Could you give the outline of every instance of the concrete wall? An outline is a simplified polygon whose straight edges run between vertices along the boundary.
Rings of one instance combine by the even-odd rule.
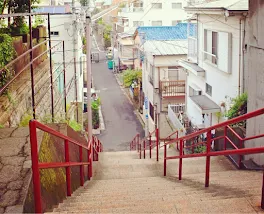
[[[190,72],[187,79],[187,97],[189,92],[189,85],[194,84],[198,86],[202,90],[202,94],[206,95],[218,105],[225,101],[227,111],[229,107],[231,99],[237,97],[239,93],[239,49],[242,44],[242,38],[241,41],[241,45],[239,42],[239,38],[240,16],[234,16],[225,18],[218,15],[210,15],[210,16],[204,15],[199,15],[198,34],[198,41],[199,45],[198,52],[198,62],[199,66],[205,70],[205,77],[198,77]],[[232,34],[231,39],[231,65],[230,69],[231,73],[227,73],[221,70],[215,65],[205,60],[203,55],[204,45],[204,29],[220,32],[224,32]],[[185,100],[187,101],[187,114],[190,118],[195,124],[201,124],[201,114],[189,97]],[[212,86],[212,97],[206,94],[206,83]],[[212,123],[213,125],[219,122],[215,114],[212,114]],[[240,90],[242,93],[243,83],[242,69],[241,74]],[[211,120],[210,114],[207,119]],[[242,58],[241,59],[241,66],[243,65]],[[218,46],[224,45],[220,43],[219,42]],[[240,31],[243,32],[243,26]],[[225,119],[226,118],[221,118],[220,121]]]
[[[263,70],[264,64],[263,60],[264,54],[264,37],[263,39],[264,31],[264,25],[263,21],[264,15],[264,2],[261,0],[249,0],[249,24],[247,30],[249,37],[249,41],[247,46],[248,68],[248,85],[249,83],[248,92],[248,112],[250,112],[260,108],[263,108],[264,104],[264,93],[262,89],[264,88],[264,81],[263,83],[264,74]],[[260,134],[263,134],[264,126],[264,116],[259,116],[258,118],[252,119],[247,122],[247,137]],[[252,158],[257,164],[262,165],[264,164],[264,158],[263,154],[259,154],[255,155],[249,155],[244,158],[248,159]],[[245,145],[248,147],[256,147],[263,146],[263,139],[262,139],[248,141]]]

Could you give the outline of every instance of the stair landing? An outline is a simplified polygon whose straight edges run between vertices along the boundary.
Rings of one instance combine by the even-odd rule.
[[[235,169],[225,157],[213,157],[211,162],[210,187],[204,188],[205,166],[205,160],[201,158],[188,159],[183,161],[183,180],[179,181],[177,175],[178,166],[176,160],[168,161],[168,176],[163,178],[163,160],[157,163],[154,159],[139,160],[137,152],[105,152],[100,154],[100,161],[96,163],[93,180],[86,183],[84,187],[79,188],[74,194],[54,209],[53,213],[259,213],[263,211],[260,208],[260,201],[262,182],[262,173],[253,171],[239,171]]]

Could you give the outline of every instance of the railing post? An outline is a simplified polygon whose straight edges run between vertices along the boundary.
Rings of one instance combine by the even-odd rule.
[[[80,166],[80,186],[83,186],[84,184],[84,172],[83,167],[85,166],[81,165]],[[81,163],[83,160],[83,153],[82,148],[83,147],[79,146],[79,159]]]
[[[264,169],[263,171],[263,177],[262,190],[261,204],[261,208],[264,209]]]
[[[149,148],[150,152],[149,150],[150,154],[150,158],[151,160],[152,152],[152,144],[151,135],[149,135],[150,137],[149,142],[149,146],[150,150]]]
[[[67,192],[67,196],[71,196],[71,177],[70,168],[68,165],[66,168],[66,178]],[[66,140],[64,141],[65,153],[65,162],[69,162],[70,161],[69,152],[69,144],[68,140]]]
[[[141,160],[141,144],[139,144],[139,148],[140,158]]]
[[[183,149],[183,140],[180,140],[180,152],[179,167],[179,180],[182,180],[182,163]]]
[[[146,140],[144,140],[143,145],[144,149],[143,147],[144,151],[143,149],[144,160],[145,159],[146,155]]]
[[[32,178],[33,182],[34,198],[35,209],[35,213],[42,213],[41,196],[41,188],[39,171],[38,154],[37,137],[37,133],[36,128],[37,130],[36,124],[33,122],[35,121],[30,121],[29,125],[30,133],[30,140],[31,150],[32,168]]]
[[[138,133],[137,136],[135,140],[137,145],[136,145],[138,149],[138,150],[139,152],[139,148],[138,148],[140,143],[140,138]]]
[[[228,149],[227,148],[227,137],[226,139],[227,135],[227,126],[225,126],[224,131],[224,150]]]
[[[167,146],[164,142],[164,176],[166,176],[166,171],[167,163],[166,165],[167,162],[167,158],[166,160],[167,156]]]
[[[207,155],[206,158],[206,168],[205,183],[205,187],[209,187],[209,183],[210,169],[210,158],[211,142],[211,131],[208,131],[207,134],[207,140],[206,155]]]
[[[243,156],[241,155],[239,155],[239,169],[242,169],[243,166],[242,161]],[[244,141],[240,140],[239,145],[239,149],[242,149],[243,142]]]
[[[157,150],[156,158],[158,162],[159,160],[159,130],[157,127],[156,132],[156,152]]]
[[[88,151],[89,157],[89,166],[88,170],[89,169],[88,171],[89,179],[93,178],[92,177],[93,171],[92,173],[93,167],[92,168],[93,163],[93,158],[92,160],[93,156],[93,147],[94,137],[93,135],[90,143],[90,147]]]

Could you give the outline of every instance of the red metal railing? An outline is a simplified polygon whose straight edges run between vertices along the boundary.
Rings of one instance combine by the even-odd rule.
[[[98,160],[98,153],[102,151],[103,147],[101,143],[97,138],[93,137],[91,141],[89,141],[87,146],[83,145],[53,129],[34,120],[29,122],[30,135],[31,153],[32,165],[32,169],[33,187],[34,193],[35,213],[42,213],[41,194],[40,171],[41,169],[54,168],[62,168],[62,167],[66,168],[66,176],[67,196],[71,196],[72,191],[71,188],[71,171],[70,167],[75,166],[80,166],[80,183],[82,187],[84,184],[84,166],[87,165],[88,167],[88,180],[92,177],[92,160]],[[64,140],[65,160],[64,162],[59,162],[39,163],[38,150],[37,133],[37,129],[41,130],[57,137]],[[79,147],[79,162],[71,162],[70,159],[69,142]],[[83,162],[83,150],[87,151],[88,162]],[[93,158],[91,157],[93,153]]]
[[[150,159],[151,157],[152,159],[152,149],[156,147],[156,156],[157,162],[159,159],[159,129],[155,129],[153,132],[149,133],[149,135],[141,140],[141,143],[139,139],[139,134],[136,135],[130,144],[130,150],[137,150],[139,153],[140,160],[142,156],[142,151],[143,153],[143,157],[145,160],[146,156],[146,150],[150,149],[149,150]],[[153,135],[155,135],[156,140],[153,140]],[[147,143],[148,141],[148,145]]]
[[[264,108],[257,110],[238,117],[224,122],[210,127],[193,133],[180,138],[174,139],[164,144],[164,176],[166,176],[167,160],[175,159],[179,159],[179,180],[183,179],[182,178],[182,160],[185,158],[206,157],[205,187],[209,187],[210,165],[210,156],[217,156],[224,155],[224,156],[236,154],[240,156],[240,160],[239,165],[241,165],[242,155],[251,154],[264,153],[264,146],[251,148],[242,148],[242,143],[250,140],[259,138],[264,137],[264,134],[261,134],[254,136],[243,138],[238,135],[231,127],[230,125],[239,123],[248,119],[256,117],[264,114]],[[201,153],[191,154],[184,154],[184,148],[188,148],[193,147],[199,145],[206,145],[206,151]],[[179,155],[167,157],[167,146],[174,143],[179,143]],[[224,139],[224,150],[218,151],[211,151],[211,145],[213,141],[219,140],[220,139]],[[187,140],[191,140],[206,133],[206,140],[198,142],[187,147],[185,144]],[[236,146],[227,135],[228,128],[240,141],[239,147]],[[217,137],[212,137],[211,131],[224,127],[224,135]],[[262,199],[261,204],[262,209],[264,209],[264,173],[263,178]],[[230,143],[234,148],[234,150],[227,150],[227,143]]]

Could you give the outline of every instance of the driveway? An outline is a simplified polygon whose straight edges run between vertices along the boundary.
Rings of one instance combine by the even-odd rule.
[[[95,88],[100,91],[99,97],[100,96],[102,104],[102,111],[104,119],[105,125],[106,130],[102,131],[99,138],[102,142],[104,146],[104,151],[116,151],[129,150],[129,144],[136,134],[139,133],[143,138],[144,134],[144,131],[141,124],[138,119],[136,114],[133,112],[135,111],[132,105],[118,84],[112,70],[108,70],[107,66],[106,61],[100,61],[100,63],[92,64],[92,72]]]

